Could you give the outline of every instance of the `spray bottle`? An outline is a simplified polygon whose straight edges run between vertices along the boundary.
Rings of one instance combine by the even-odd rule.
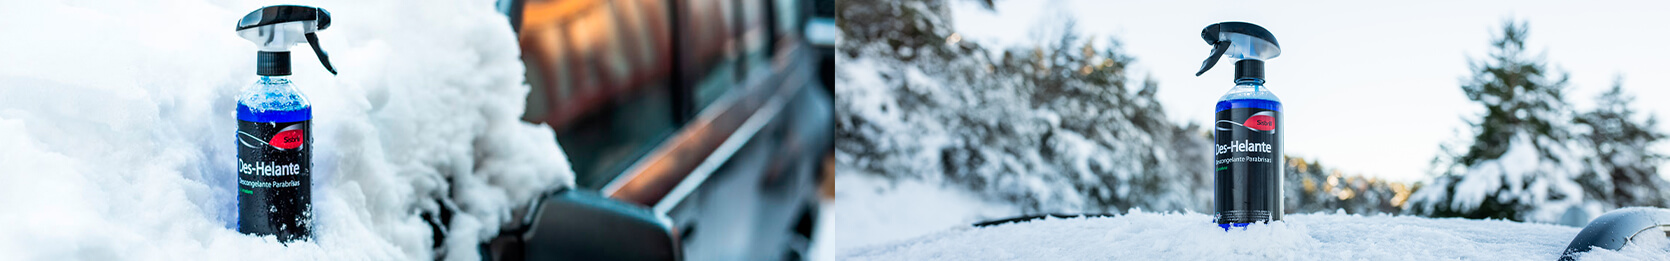
[[[1215,219],[1221,228],[1244,227],[1250,223],[1281,220],[1283,213],[1283,176],[1284,170],[1281,101],[1264,84],[1264,61],[1278,56],[1281,52],[1277,41],[1269,31],[1259,26],[1243,22],[1223,22],[1208,26],[1202,32],[1202,36],[1214,49],[1195,76],[1200,75],[1212,68],[1221,57],[1226,55],[1235,60],[1235,86],[1217,101],[1213,135],[1214,139]]]
[[[331,24],[329,14],[323,9],[305,6],[282,5],[264,7],[248,14],[237,23],[236,32],[242,37],[258,44],[256,71],[259,77],[255,83],[243,89],[237,99],[238,137],[238,184],[239,231],[246,234],[275,235],[282,243],[311,238],[312,214],[310,191],[311,106],[307,99],[286,77],[291,74],[289,50],[290,45],[305,42],[309,44],[326,69],[335,74],[326,54],[320,49],[315,32],[326,28]]]

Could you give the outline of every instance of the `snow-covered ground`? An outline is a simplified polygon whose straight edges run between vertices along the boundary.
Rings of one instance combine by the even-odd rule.
[[[1118,217],[1053,219],[980,228],[966,227],[952,229],[901,242],[872,246],[843,253],[843,258],[853,260],[1257,260],[1556,260],[1579,229],[1571,227],[1492,220],[1442,219],[1379,215],[1309,214],[1289,215],[1286,221],[1226,231],[1216,226],[1208,215],[1195,213],[1147,213],[1134,211]],[[1625,247],[1623,251],[1595,250],[1579,258],[1599,256],[1605,259],[1664,260],[1670,253],[1665,251],[1670,241],[1652,240]]]
[[[474,259],[477,243],[495,233],[512,205],[524,203],[539,193],[573,183],[568,164],[548,127],[519,122],[526,88],[516,40],[504,16],[494,12],[493,1],[296,1],[330,10],[334,23],[318,35],[340,75],[332,76],[321,67],[307,46],[293,47],[293,80],[314,104],[312,168],[315,240],[282,245],[273,238],[244,235],[234,230],[237,216],[235,165],[235,94],[255,80],[255,45],[233,34],[234,23],[253,9],[280,2],[183,0],[127,1],[0,1],[0,56],[0,207],[0,260],[433,260],[431,228],[418,214],[455,207],[444,244],[449,259]]]
[[[830,236],[835,249],[843,251],[874,244],[897,241],[971,224],[985,220],[1017,216],[1021,209],[1015,205],[986,201],[965,189],[949,188],[938,184],[943,183],[912,179],[890,181],[880,176],[866,173],[844,172],[836,175],[836,199],[828,210],[832,232]]]
[[[966,189],[939,185],[942,181],[907,179],[893,181],[868,173],[848,171],[837,174],[837,195],[825,218],[830,228],[826,239],[833,239],[836,260],[1474,260],[1554,260],[1579,231],[1577,227],[1495,220],[1438,219],[1409,216],[1371,215],[1348,215],[1341,212],[1288,215],[1283,223],[1259,224],[1226,232],[1214,224],[1208,214],[1189,212],[1158,213],[1137,211],[1110,218],[1056,218],[978,228],[970,226],[976,222],[1019,216],[1020,208],[1012,203],[986,201]],[[1581,256],[1583,260],[1670,260],[1670,240],[1638,241],[1620,251],[1596,250]]]

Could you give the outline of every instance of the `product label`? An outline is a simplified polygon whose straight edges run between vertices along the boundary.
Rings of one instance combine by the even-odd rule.
[[[1279,111],[1260,108],[1233,108],[1217,112],[1214,130],[1214,161],[1216,197],[1214,207],[1218,224],[1245,223],[1275,220],[1280,220],[1283,211],[1282,192],[1283,173],[1281,124],[1279,120]]]
[[[239,231],[247,234],[276,235],[280,241],[288,241],[309,236],[311,224],[310,173],[310,138],[309,121],[287,122],[253,122],[240,120],[238,132],[238,167]]]

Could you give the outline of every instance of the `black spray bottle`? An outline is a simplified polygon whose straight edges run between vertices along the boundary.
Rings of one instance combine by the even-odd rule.
[[[1202,32],[1202,36],[1214,49],[1195,76],[1201,75],[1215,65],[1221,56],[1226,56],[1235,59],[1235,86],[1217,102],[1213,134],[1214,138],[1215,220],[1222,228],[1243,227],[1251,223],[1281,220],[1283,213],[1283,142],[1281,102],[1264,84],[1264,61],[1278,56],[1281,52],[1277,41],[1269,31],[1259,26],[1243,22],[1224,22],[1208,26]]]
[[[240,36],[256,43],[259,47],[257,54],[257,81],[241,91],[237,102],[238,134],[238,184],[239,231],[246,234],[274,235],[282,242],[310,239],[312,234],[310,157],[311,153],[311,106],[307,99],[286,77],[291,74],[289,49],[291,45],[304,42],[310,45],[326,69],[335,74],[325,53],[320,49],[315,32],[326,28],[331,24],[329,14],[323,9],[304,6],[282,5],[265,7],[250,13],[237,22],[236,31]]]

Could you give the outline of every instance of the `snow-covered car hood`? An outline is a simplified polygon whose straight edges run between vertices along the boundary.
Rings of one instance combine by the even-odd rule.
[[[1386,215],[1366,216],[1324,213],[1291,215],[1284,221],[1225,230],[1216,226],[1208,215],[1195,213],[1146,213],[1138,211],[1112,218],[1052,218],[1036,221],[979,228],[971,227],[958,228],[902,241],[854,249],[841,254],[844,260],[1449,260],[1556,260],[1580,228],[1495,220],[1441,219]],[[1636,242],[1653,247],[1626,247],[1621,251],[1597,249],[1578,257],[1649,259],[1662,258],[1670,239],[1654,242]]]

